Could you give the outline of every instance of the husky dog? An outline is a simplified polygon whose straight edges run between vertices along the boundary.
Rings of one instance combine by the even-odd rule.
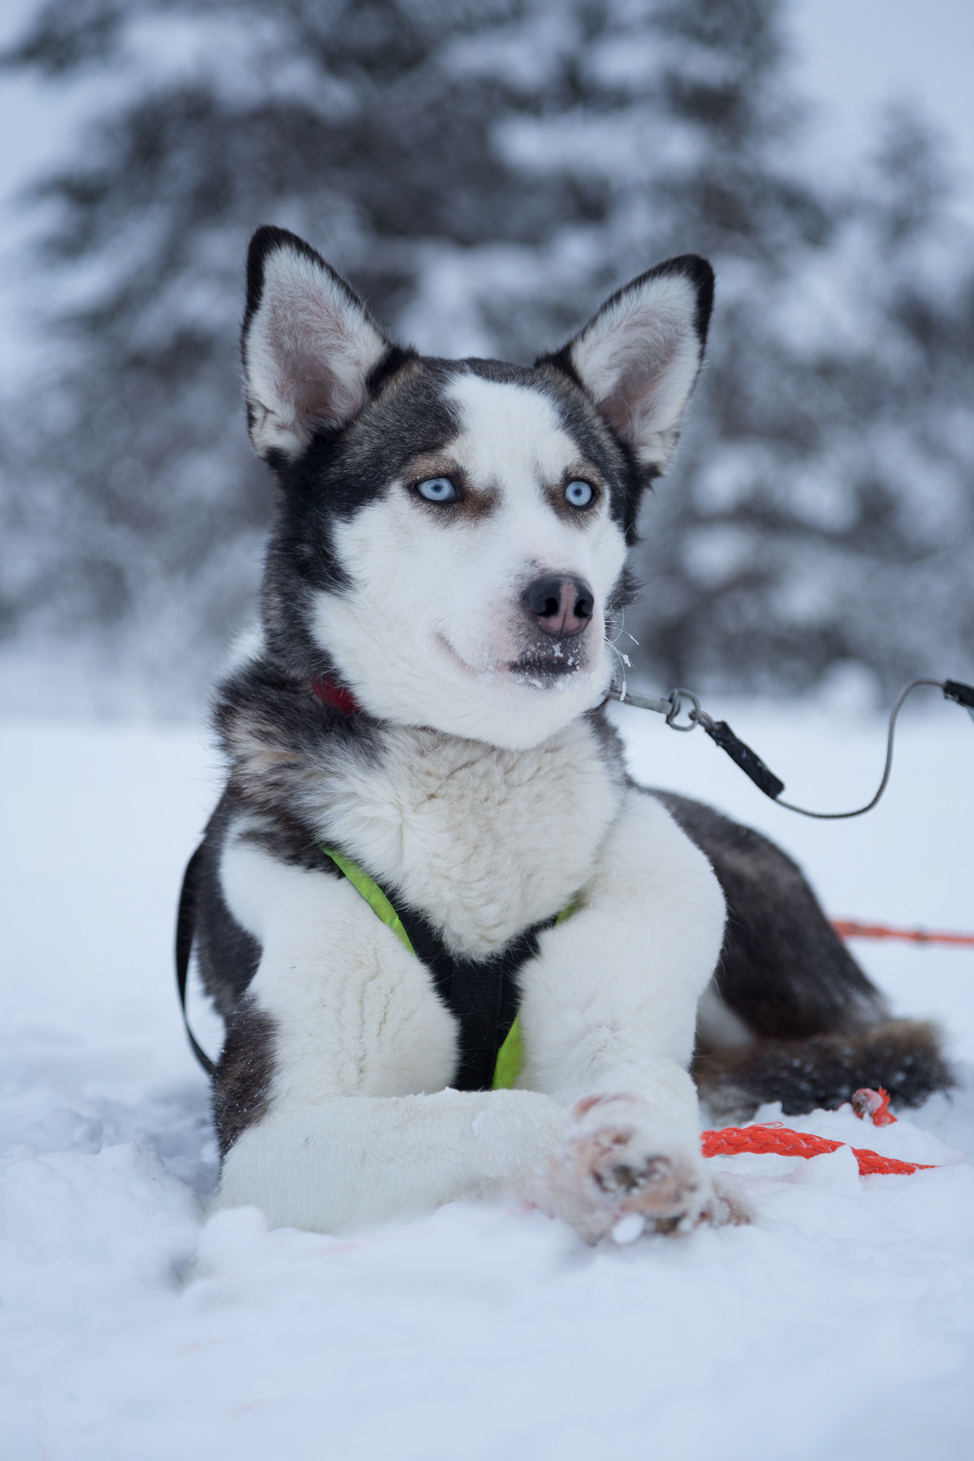
[[[227,1023],[213,1094],[223,1164],[217,1204],[256,1204],[272,1221],[336,1234],[423,1212],[467,1194],[513,1189],[597,1240],[630,1214],[663,1232],[732,1216],[700,1157],[700,1116],[690,1061],[713,1108],[730,1113],[779,1096],[790,1110],[837,1103],[859,1085],[883,1083],[900,1101],[916,1100],[948,1079],[932,1030],[889,1020],[882,1001],[834,935],[797,868],[766,840],[699,805],[634,785],[603,706],[613,673],[610,628],[631,593],[625,562],[643,490],[670,462],[703,356],[714,288],[711,267],[695,255],[668,260],[617,292],[569,344],[528,368],[481,359],[429,359],[389,341],[345,282],[300,238],[266,226],[251,241],[242,345],[250,439],[278,478],[277,518],[266,560],[259,632],[220,689],[215,718],[229,764],[228,782],[195,864],[196,944],[203,983]]]

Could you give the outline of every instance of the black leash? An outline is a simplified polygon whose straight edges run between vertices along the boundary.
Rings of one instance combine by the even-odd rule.
[[[201,844],[194,852],[187,865],[183,879],[178,906],[175,941],[175,956],[177,985],[182,1016],[189,1043],[197,1060],[208,1076],[212,1077],[217,1067],[198,1043],[189,1025],[186,1004],[187,979],[196,923],[198,881],[205,843]]]
[[[861,808],[842,812],[821,812],[803,808],[779,799],[786,786],[749,746],[738,738],[726,722],[713,720],[703,709],[696,694],[685,689],[675,689],[665,698],[628,692],[627,686],[609,689],[610,698],[664,715],[667,725],[676,731],[689,732],[701,726],[707,734],[764,793],[779,806],[808,817],[825,820],[846,819],[862,815],[875,807],[885,792],[891,774],[896,720],[904,702],[913,690],[922,685],[941,689],[945,698],[966,708],[974,721],[974,687],[961,682],[921,678],[910,682],[900,693],[889,716],[885,766],[880,784],[873,798]],[[689,702],[688,723],[680,724],[678,719],[685,702]]]

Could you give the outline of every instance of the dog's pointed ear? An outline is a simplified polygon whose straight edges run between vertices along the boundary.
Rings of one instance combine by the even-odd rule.
[[[279,453],[293,459],[306,447],[316,427],[335,428],[345,425],[362,409],[368,397],[368,376],[392,348],[352,290],[307,243],[283,229],[264,225],[251,240],[247,265],[247,302],[241,341],[249,430],[255,450],[264,458]]]
[[[578,380],[594,401],[600,413],[633,451],[639,463],[655,475],[665,470],[675,450],[685,409],[701,367],[714,294],[714,273],[708,262],[697,255],[685,255],[666,261],[631,282],[609,299],[581,332],[560,351],[537,362],[556,365]]]

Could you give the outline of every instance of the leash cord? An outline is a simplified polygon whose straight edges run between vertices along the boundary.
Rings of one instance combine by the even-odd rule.
[[[187,984],[192,947],[194,942],[199,882],[205,843],[196,848],[185,870],[178,906],[175,942],[175,957],[177,988],[185,1031],[191,1048],[198,1062],[209,1077],[214,1077],[216,1066],[197,1041],[190,1026],[187,1009]]]
[[[725,721],[716,721],[704,710],[696,693],[682,688],[675,689],[665,698],[629,692],[624,682],[621,688],[613,686],[609,692],[610,698],[664,715],[666,723],[671,729],[686,733],[701,726],[706,733],[765,794],[779,806],[804,816],[821,820],[840,820],[861,816],[876,806],[886,790],[892,769],[896,720],[905,701],[916,687],[929,686],[941,689],[945,698],[966,708],[974,721],[974,687],[959,681],[918,678],[906,685],[900,693],[889,715],[885,764],[879,787],[870,801],[857,809],[840,812],[822,812],[804,808],[780,799],[785,785],[749,746],[737,737]],[[678,721],[685,704],[689,704],[686,724]]]

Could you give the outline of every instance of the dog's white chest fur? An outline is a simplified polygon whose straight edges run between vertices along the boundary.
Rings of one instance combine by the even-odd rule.
[[[426,914],[454,952],[479,959],[504,946],[525,927],[559,912],[594,871],[599,846],[618,812],[623,794],[622,777],[588,722],[577,722],[534,749],[513,751],[416,728],[392,728],[386,733],[380,760],[366,766],[346,765],[329,789],[327,819],[330,832],[391,891]]]

